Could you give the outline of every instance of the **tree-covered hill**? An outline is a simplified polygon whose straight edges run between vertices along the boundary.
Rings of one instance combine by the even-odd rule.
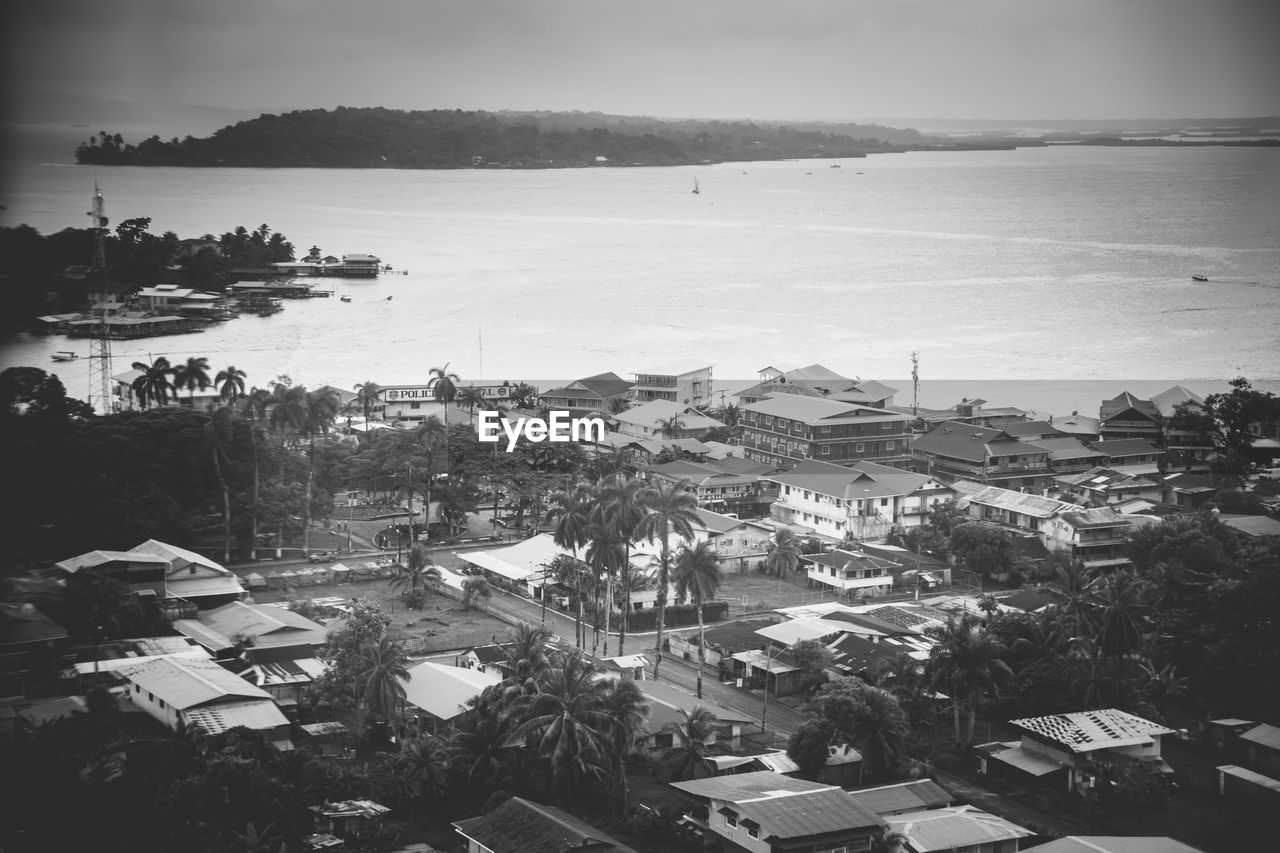
[[[676,121],[586,113],[499,113],[440,110],[420,111],[340,107],[262,116],[222,128],[207,138],[188,137],[164,142],[156,135],[135,145],[103,130],[76,148],[78,163],[102,165],[389,168],[558,168],[592,166],[655,166],[797,158],[845,158],[939,146],[916,131],[870,125],[797,123],[789,125],[734,121]]]

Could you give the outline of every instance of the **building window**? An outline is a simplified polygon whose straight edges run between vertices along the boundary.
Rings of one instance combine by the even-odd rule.
[[[730,827],[736,827],[738,824],[738,819],[736,814],[732,812],[724,812],[725,824]]]
[[[895,448],[895,441],[887,441],[885,447],[886,451],[893,451]]]
[[[855,443],[855,451],[858,455],[864,453],[864,443]]]
[[[831,431],[831,425],[822,425],[821,432],[828,435]]]

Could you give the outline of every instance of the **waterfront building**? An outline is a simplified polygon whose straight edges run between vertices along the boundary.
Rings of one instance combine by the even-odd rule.
[[[632,400],[641,403],[656,400],[664,400],[698,408],[708,405],[712,400],[712,365],[698,360],[688,359],[636,371],[634,386],[630,392]]]
[[[574,381],[560,387],[543,392],[540,396],[540,403],[549,409],[569,411],[573,416],[585,416],[595,414],[608,416],[614,411],[613,407],[627,402],[635,385],[611,372],[606,372]]]
[[[929,476],[869,462],[859,462],[849,467],[816,460],[804,460],[787,472],[767,475],[763,479],[778,486],[778,497],[771,506],[771,516],[784,524],[795,524],[832,538],[883,539],[893,527],[914,527],[927,523],[929,513],[935,504],[948,500],[954,493],[947,485]]]
[[[955,421],[945,421],[917,439],[911,445],[912,466],[915,471],[935,477],[946,483],[967,480],[1014,489],[1022,488],[1039,491],[1049,487],[1053,473],[1049,465],[1050,451],[1013,437],[1006,430]]]
[[[818,459],[849,467],[864,460],[904,469],[910,456],[910,417],[893,411],[817,397],[782,394],[773,394],[741,408],[739,423],[743,431],[742,445],[747,458],[777,467],[790,466],[803,459]]]
[[[668,439],[691,438],[700,439],[706,436],[711,430],[726,426],[721,422],[705,415],[689,404],[655,399],[614,415],[612,419],[616,431],[622,435],[643,439]],[[667,428],[674,425],[674,430]]]
[[[787,370],[772,365],[759,370],[759,382],[737,393],[740,406],[758,402],[775,393],[819,397],[876,408],[891,408],[897,390],[881,383],[842,376],[820,364],[814,364],[803,368]]]
[[[1102,441],[1125,439],[1141,439],[1159,443],[1162,433],[1162,417],[1160,411],[1151,401],[1138,398],[1126,391],[1112,399],[1103,401],[1099,409],[1099,433]]]
[[[223,300],[221,296],[174,284],[157,284],[150,287],[144,287],[133,294],[132,299],[141,311],[153,314],[179,314],[190,311],[207,313],[218,307]]]

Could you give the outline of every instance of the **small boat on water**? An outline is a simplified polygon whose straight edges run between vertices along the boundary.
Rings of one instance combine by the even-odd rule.
[[[700,194],[700,189],[698,183],[697,177],[695,177],[693,191],[692,189],[692,194]]]
[[[68,351],[59,351],[52,353],[52,360],[62,362],[75,360],[79,357],[77,353]]]
[[[1199,274],[1191,275],[1192,281],[1203,282],[1208,282],[1209,280],[1207,276]]]
[[[345,302],[351,302],[351,297],[348,295],[343,295],[341,296],[340,297],[340,301]]]

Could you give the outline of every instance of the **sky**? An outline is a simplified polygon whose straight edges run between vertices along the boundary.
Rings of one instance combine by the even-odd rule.
[[[906,117],[1020,120],[1280,116],[1280,4],[1271,0],[627,0],[7,0],[3,5],[5,94],[50,92],[162,105],[176,103],[271,112],[343,105],[410,109],[577,110],[674,118],[872,120]]]

